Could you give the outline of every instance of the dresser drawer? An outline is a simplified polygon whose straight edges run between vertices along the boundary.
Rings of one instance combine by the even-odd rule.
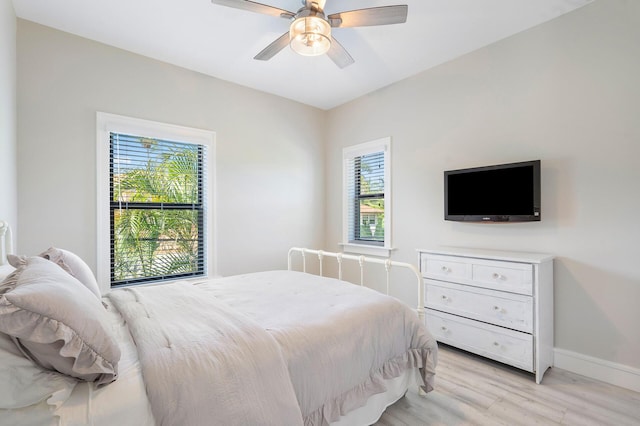
[[[507,329],[492,325],[428,309],[426,313],[426,323],[428,328],[437,340],[480,355],[532,372],[533,368],[533,335]]]
[[[529,264],[510,262],[484,261],[480,260],[473,263],[471,284],[486,288],[529,295],[533,295],[533,266]]]
[[[449,256],[427,255],[421,257],[421,270],[424,277],[445,280],[460,281],[464,282],[470,280],[472,276],[472,265],[464,258],[453,258]]]
[[[533,297],[490,290],[469,286],[431,280],[426,280],[425,305],[429,308],[458,315],[528,333],[533,333]]]

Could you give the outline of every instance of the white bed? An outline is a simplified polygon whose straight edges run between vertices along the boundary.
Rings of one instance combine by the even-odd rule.
[[[362,425],[374,423],[388,406],[403,396],[409,386],[416,385],[427,391],[432,390],[438,347],[416,313],[392,298],[340,280],[291,271],[268,271],[193,283],[180,283],[119,290],[102,299],[107,307],[104,322],[120,351],[116,380],[102,386],[43,369],[30,362],[7,335],[0,335],[0,365],[16,365],[16,377],[7,369],[3,369],[0,385],[0,424],[76,425],[235,424],[305,424]],[[209,358],[220,345],[200,337],[208,334],[209,323],[232,345],[239,341],[244,345],[244,335],[231,335],[243,327],[265,338],[264,346],[250,351],[246,360],[234,356],[230,367],[211,366]],[[356,259],[362,268],[367,258],[297,249],[303,255],[333,256],[339,261]],[[189,347],[186,355],[175,348],[193,341],[198,348],[208,348],[206,357]],[[262,363],[273,342],[277,342],[277,353],[266,369]],[[386,271],[402,264],[374,259],[373,263],[384,263]],[[166,358],[156,372],[149,366],[162,357]],[[166,352],[152,346],[158,342],[168,342]],[[181,312],[180,318],[190,318],[181,323],[171,315]],[[179,310],[176,305],[190,306],[189,312]],[[212,318],[203,318],[208,311],[217,311]],[[226,347],[220,358],[229,358]],[[352,316],[358,310],[364,317]],[[338,345],[329,349],[331,340]],[[204,365],[195,365],[204,357]]]

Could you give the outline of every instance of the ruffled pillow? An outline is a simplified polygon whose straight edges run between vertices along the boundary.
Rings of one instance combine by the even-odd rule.
[[[18,268],[0,285],[0,331],[11,336],[24,355],[43,368],[57,371],[81,380],[96,382],[99,386],[116,380],[117,375],[117,365],[120,358],[120,351],[118,345],[109,328],[107,314],[100,300],[79,281],[52,262],[41,257],[17,258],[12,259]]]
[[[67,250],[53,247],[38,255],[57,264],[77,279],[94,294],[100,299],[101,295],[98,284],[92,271],[84,261],[84,260],[74,253]]]

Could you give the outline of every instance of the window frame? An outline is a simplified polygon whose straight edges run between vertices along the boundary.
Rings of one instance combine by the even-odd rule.
[[[383,138],[343,148],[343,221],[342,250],[347,252],[385,257],[389,257],[392,249],[391,190],[391,137]],[[354,209],[359,200],[355,193],[353,198],[349,193],[350,184],[355,181],[356,176],[349,173],[349,165],[356,157],[383,152],[384,165],[384,240],[381,244],[355,238],[355,232],[356,225],[353,226],[354,235],[350,235],[350,209]],[[359,215],[354,214],[353,221],[359,220]]]
[[[185,277],[175,279],[188,280],[200,280],[206,277],[215,276],[217,268],[217,256],[215,232],[215,132],[211,131],[134,118],[101,112],[96,113],[97,146],[96,164],[97,176],[97,281],[103,294],[111,290],[111,223],[110,174],[110,133],[117,133],[156,139],[189,143],[208,147],[204,166],[205,178],[203,191],[205,198],[203,202],[205,206],[204,219],[204,274],[193,278]],[[175,280],[170,279],[161,281],[157,280],[120,285],[118,287],[129,285],[149,285],[167,283]]]

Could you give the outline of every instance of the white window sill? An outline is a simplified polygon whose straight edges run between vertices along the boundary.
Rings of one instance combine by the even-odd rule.
[[[214,275],[208,276],[204,275],[206,276],[180,278],[157,281],[141,282],[121,285],[117,287],[108,289],[107,293],[102,292],[103,296],[112,291],[129,287],[134,288],[154,286],[158,286],[168,284],[172,284],[178,282],[186,282],[195,285],[197,285],[205,283],[212,279],[222,278],[222,275]]]
[[[339,243],[343,251],[347,253],[352,253],[370,256],[375,256],[389,258],[394,248],[378,246],[360,244],[346,243]]]

